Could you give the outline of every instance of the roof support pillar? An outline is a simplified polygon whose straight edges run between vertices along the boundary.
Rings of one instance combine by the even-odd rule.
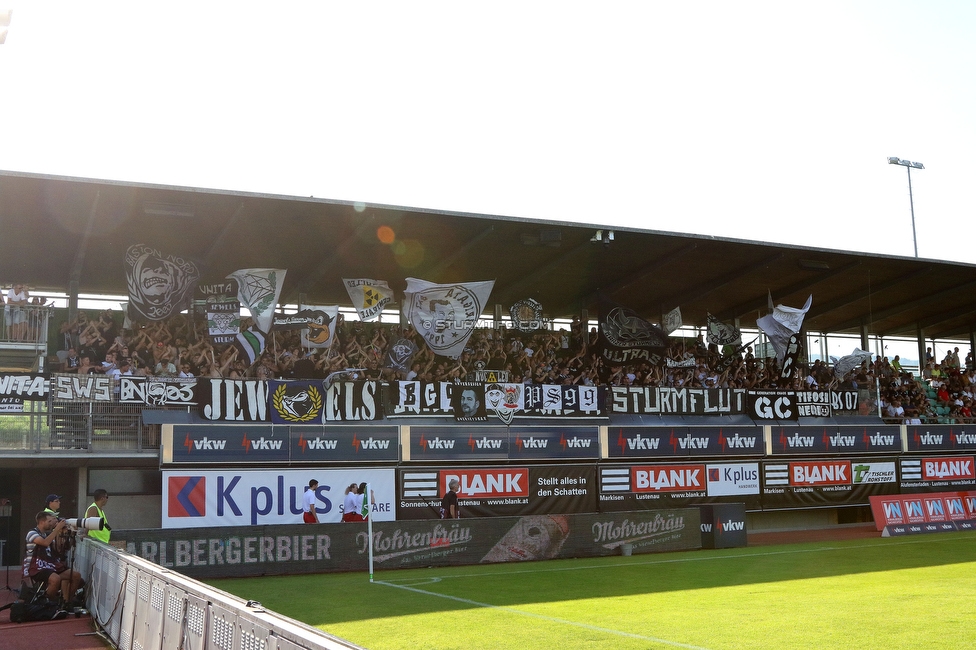
[[[976,367],[976,331],[972,325],[970,325],[969,333],[970,349],[970,355],[973,360],[973,365],[967,364],[967,370],[973,367]]]
[[[862,321],[860,329],[860,350],[870,351],[869,333],[867,324]]]
[[[924,369],[926,364],[926,355],[925,357],[926,349],[924,335],[921,327],[916,327],[916,340],[918,349],[919,369],[918,377],[921,378]]]

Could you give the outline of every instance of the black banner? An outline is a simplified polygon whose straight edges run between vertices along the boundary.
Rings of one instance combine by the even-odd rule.
[[[160,378],[154,377],[120,376],[118,380],[120,388],[119,399],[120,403],[137,403],[152,406],[182,406],[195,405],[197,379]]]
[[[894,458],[882,459],[855,459],[835,458],[797,461],[767,461],[762,464],[763,479],[762,500],[763,510],[776,509],[833,506],[868,505],[870,496],[896,494],[898,490]]]
[[[795,426],[772,427],[771,432],[771,453],[775,455],[786,454],[859,453],[869,452],[880,453],[901,453],[901,444],[900,427],[896,425],[876,425],[869,427],[841,426]]]
[[[621,546],[629,543],[634,554],[701,549],[701,519],[697,508],[628,513],[572,515],[535,515],[473,519],[373,523],[372,544],[375,570],[433,566],[457,566],[489,563],[619,555]],[[217,529],[167,529],[113,530],[113,543],[121,543],[128,552],[193,578],[212,578],[367,570],[370,539],[366,523],[232,527]]]
[[[764,421],[787,420],[796,420],[799,416],[796,393],[792,391],[762,390],[748,391],[748,415],[755,420]]]
[[[536,466],[460,467],[427,469],[403,469],[398,471],[400,494],[397,511],[397,519],[427,519],[439,516],[438,510],[441,498],[448,490],[448,482],[453,479],[459,480],[458,499],[462,517],[483,517],[559,513],[591,513],[597,511],[596,467],[592,465],[540,465]]]
[[[47,378],[39,374],[30,374],[0,373],[0,398],[14,398],[29,401],[47,401],[49,384]]]
[[[289,382],[271,382],[255,379],[239,380],[198,378],[196,382],[194,397],[201,415],[208,420],[222,422],[269,422],[274,409],[276,421],[295,423],[310,412],[321,412],[326,422],[360,421],[381,419],[378,385],[376,381],[334,381],[323,392],[321,382],[314,383],[316,395],[312,396],[311,382],[296,382],[295,386],[307,389],[304,396],[300,395],[301,389],[291,394],[286,387],[280,394],[276,391]],[[290,420],[284,415],[295,416],[299,420]]]
[[[520,398],[505,404],[505,410],[509,420],[511,416],[540,417],[596,417],[605,415],[606,387],[563,385],[532,385],[493,383],[485,385],[479,409],[486,409],[488,421],[495,417],[503,419],[502,414],[497,413],[506,397]],[[460,389],[466,385],[442,382],[397,381],[388,383],[387,401],[387,414],[391,416],[455,416],[456,400],[460,400]],[[494,390],[500,392],[499,399],[493,401],[490,394]],[[511,395],[505,395],[507,388],[512,386]],[[458,419],[468,416],[458,415]]]
[[[613,458],[657,458],[703,456],[753,456],[766,454],[762,427],[745,425],[721,427],[609,427],[608,444],[608,457]]]
[[[654,387],[647,386],[627,387],[616,386],[611,388],[611,403],[610,408],[613,413],[697,415],[728,415],[745,413],[745,389],[705,389]]]
[[[271,380],[269,386],[271,398],[271,421],[275,424],[321,423],[323,416],[323,407],[324,403],[322,381],[287,381]]]

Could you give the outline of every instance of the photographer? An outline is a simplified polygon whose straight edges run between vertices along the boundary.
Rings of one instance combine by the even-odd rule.
[[[42,511],[35,516],[36,526],[26,535],[27,549],[27,556],[24,563],[24,579],[31,581],[35,584],[46,584],[46,593],[49,599],[53,600],[57,598],[59,586],[64,603],[69,603],[72,595],[78,590],[83,582],[80,573],[73,569],[69,569],[56,551],[55,546],[64,535],[71,535],[70,529],[65,521],[60,521],[48,511]]]
[[[91,538],[96,539],[105,543],[109,543],[111,529],[108,525],[107,517],[104,511],[104,508],[108,500],[108,494],[106,490],[100,488],[93,492],[93,502],[88,508],[85,514],[85,518],[93,518],[97,517],[102,519],[104,523],[102,530],[87,530],[82,534],[86,534]]]

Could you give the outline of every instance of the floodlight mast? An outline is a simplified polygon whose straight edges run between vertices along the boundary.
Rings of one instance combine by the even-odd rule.
[[[908,174],[912,228],[914,251],[915,257],[918,257],[917,239],[914,213],[913,198],[911,180],[911,168],[921,169],[925,168],[923,164],[919,162],[914,162],[901,159],[897,157],[888,157],[888,163],[904,166],[906,167]]]

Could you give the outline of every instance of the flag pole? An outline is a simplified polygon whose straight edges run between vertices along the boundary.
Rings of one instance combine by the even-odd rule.
[[[369,582],[373,583],[373,574],[374,570],[373,559],[373,548],[372,521],[370,509],[370,501],[371,487],[367,482],[364,497],[364,504],[363,509],[367,522],[368,544],[368,560]]]

